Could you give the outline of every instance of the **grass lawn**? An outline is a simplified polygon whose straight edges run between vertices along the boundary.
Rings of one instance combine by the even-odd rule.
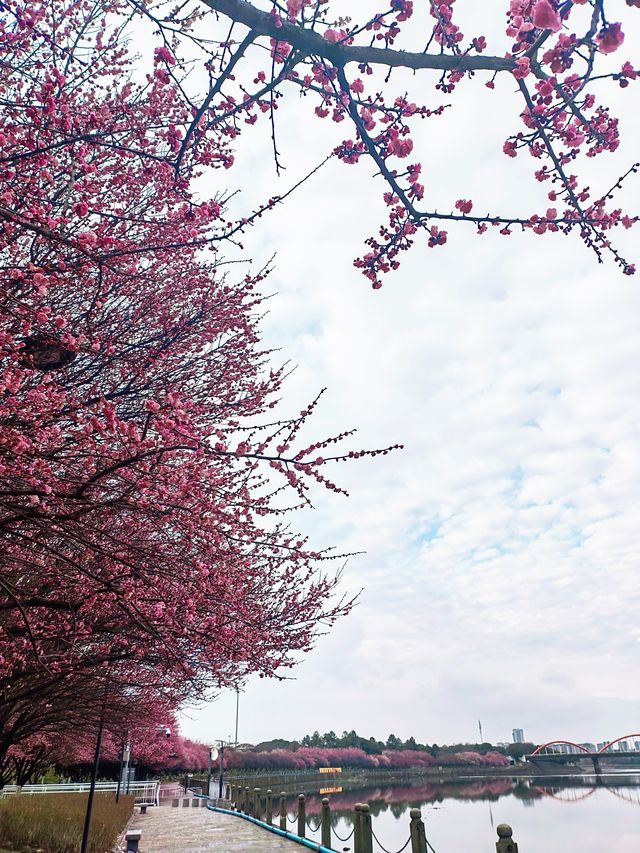
[[[0,853],[78,853],[81,843],[87,800],[86,794],[59,794],[11,795],[0,802]],[[116,805],[114,794],[95,794],[89,846],[90,853],[106,853],[112,849],[132,813],[134,800],[133,796],[120,796],[120,802]]]

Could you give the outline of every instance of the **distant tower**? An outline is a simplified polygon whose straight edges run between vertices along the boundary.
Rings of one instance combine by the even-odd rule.
[[[481,744],[484,743],[482,727],[481,721],[479,719],[478,724],[479,728],[480,742]]]
[[[513,743],[524,743],[524,733],[523,729],[519,728],[514,728],[512,731]]]

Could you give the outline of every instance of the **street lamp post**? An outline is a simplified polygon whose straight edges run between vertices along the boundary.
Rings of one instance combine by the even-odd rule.
[[[240,689],[236,686],[236,705],[235,728],[235,738],[234,743],[237,748],[238,742],[238,730],[239,708],[239,695]]]
[[[117,786],[116,797],[116,804],[119,800],[121,788],[125,773],[125,765],[128,777],[128,768],[130,756],[130,745],[127,738],[122,745]]]
[[[88,794],[80,853],[87,853],[94,797],[98,773],[102,740],[107,706],[108,684],[108,679],[105,679],[104,688],[104,693],[101,708],[96,741],[90,788]]]
[[[211,788],[212,766],[212,762],[215,761],[218,756],[218,751],[216,747],[212,746],[209,748],[208,759],[207,789],[207,796],[210,796]]]
[[[219,799],[222,799],[223,793],[223,783],[224,763],[223,765],[224,757],[224,741],[220,742],[219,762],[219,791],[218,795]]]

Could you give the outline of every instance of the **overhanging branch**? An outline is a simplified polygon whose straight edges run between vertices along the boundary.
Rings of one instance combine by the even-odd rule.
[[[341,66],[354,62],[359,64],[380,65],[388,67],[402,67],[415,70],[428,69],[444,71],[456,70],[469,71],[511,71],[515,66],[514,60],[502,57],[466,55],[457,56],[423,53],[415,53],[376,47],[356,46],[329,42],[317,32],[283,20],[279,26],[272,15],[257,8],[245,0],[202,0],[209,8],[247,27],[260,35],[270,37],[289,44],[302,54],[324,58],[333,64]]]

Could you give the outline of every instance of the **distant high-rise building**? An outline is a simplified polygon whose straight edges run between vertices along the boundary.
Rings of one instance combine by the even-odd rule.
[[[523,729],[519,728],[514,728],[512,731],[513,743],[524,743],[524,733]]]

